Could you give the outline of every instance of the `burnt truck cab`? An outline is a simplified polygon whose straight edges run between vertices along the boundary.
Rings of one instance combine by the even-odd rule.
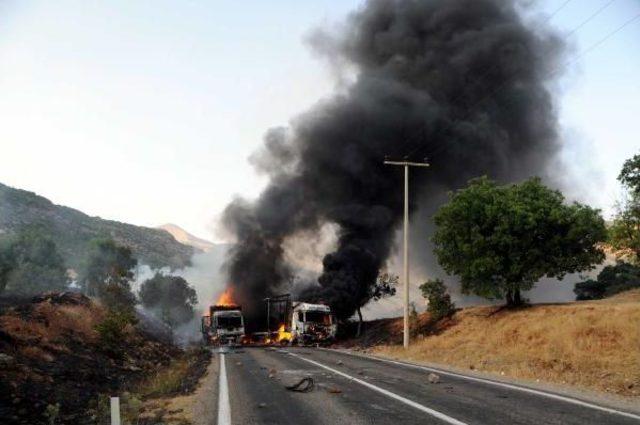
[[[239,344],[245,335],[244,320],[240,306],[210,306],[209,312],[209,316],[202,316],[202,333],[205,344],[214,344],[219,345],[224,344],[235,343]]]
[[[321,304],[315,304],[300,302],[294,304],[292,310],[291,331],[291,335],[293,342],[305,344],[310,343],[327,343],[334,340],[337,332],[337,322],[335,318],[332,314],[329,306]]]

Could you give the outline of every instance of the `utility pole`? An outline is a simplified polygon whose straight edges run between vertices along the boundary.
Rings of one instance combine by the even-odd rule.
[[[428,161],[420,162],[409,162],[405,156],[404,161],[393,161],[385,159],[384,164],[389,165],[404,166],[404,212],[403,235],[403,251],[404,297],[404,318],[403,345],[406,350],[409,346],[409,258],[408,247],[409,227],[409,208],[408,204],[409,194],[409,167],[429,167]]]

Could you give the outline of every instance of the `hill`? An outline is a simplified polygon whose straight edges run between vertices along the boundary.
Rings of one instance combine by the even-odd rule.
[[[172,235],[177,241],[183,244],[194,247],[204,252],[208,252],[215,248],[215,244],[211,242],[201,238],[199,238],[189,233],[185,230],[174,224],[168,223],[157,227],[166,231]]]
[[[81,266],[88,242],[95,237],[110,237],[119,243],[130,247],[140,262],[155,268],[163,267],[182,268],[190,264],[191,257],[197,250],[192,247],[179,242],[165,230],[143,227],[89,216],[75,209],[54,204],[49,200],[32,192],[13,188],[0,183],[0,234],[12,234],[27,226],[43,226],[52,236],[70,268],[77,269]]]
[[[575,302],[559,304],[539,304],[515,310],[507,310],[493,306],[471,307],[458,310],[453,316],[434,323],[427,313],[419,316],[414,325],[412,346],[405,351],[402,346],[402,318],[369,321],[361,338],[349,341],[348,346],[360,347],[373,354],[405,360],[450,366],[527,380],[547,382],[606,392],[624,396],[640,397],[640,303],[640,290],[632,290],[603,300]]]

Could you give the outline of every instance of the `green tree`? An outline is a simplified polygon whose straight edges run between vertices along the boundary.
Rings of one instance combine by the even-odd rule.
[[[618,262],[617,264],[604,267],[602,271],[597,275],[597,280],[590,279],[583,282],[576,283],[574,290],[576,296],[576,300],[589,300],[605,298],[630,289],[640,288],[640,267],[628,263]]]
[[[135,296],[131,290],[131,281],[134,277],[133,268],[137,265],[137,260],[133,258],[131,249],[117,244],[111,239],[97,239],[91,241],[85,267],[80,277],[80,281],[84,291],[87,295],[97,297],[110,309],[132,309],[136,302]]]
[[[604,254],[597,244],[606,238],[606,230],[599,211],[577,203],[565,206],[563,194],[542,185],[539,178],[533,178],[518,184],[501,186],[485,177],[471,180],[468,187],[450,194],[450,201],[439,209],[434,218],[437,228],[433,240],[438,261],[445,271],[460,276],[463,293],[472,293],[488,298],[506,299],[507,306],[522,305],[521,291],[530,290],[540,278],[546,276],[561,279],[568,273],[592,269],[594,265],[603,261]]]
[[[636,197],[640,196],[640,153],[625,161],[625,162],[617,179],[626,187],[631,191],[632,195]]]
[[[167,275],[160,273],[156,273],[153,278],[147,280],[141,285],[139,294],[142,305],[151,310],[159,318],[172,328],[178,325],[186,323],[194,317],[194,308],[198,301],[196,292],[183,277]]]
[[[15,261],[12,254],[10,247],[10,242],[5,239],[1,239],[0,242],[0,293],[2,293],[6,287],[10,273],[15,267]]]
[[[635,155],[634,157],[626,161],[618,177],[625,191],[623,198],[617,205],[617,211],[612,224],[609,230],[609,242],[617,252],[618,258],[626,258],[636,264],[640,262],[640,155]]]
[[[455,310],[455,305],[451,300],[450,295],[446,292],[446,288],[442,280],[438,279],[433,280],[429,280],[421,285],[419,287],[424,298],[428,299],[428,305],[427,310],[431,315],[434,320],[438,320],[444,317],[451,315]]]
[[[46,291],[63,291],[69,286],[69,280],[64,262],[53,240],[40,228],[27,228],[8,240],[3,241],[0,247],[0,288],[14,294],[30,295]]]
[[[383,298],[394,296],[396,293],[396,287],[399,280],[399,276],[385,272],[379,274],[374,284],[370,286],[364,286],[368,292],[363,303],[358,304],[356,311],[359,320],[356,335],[357,338],[361,335],[363,322],[363,318],[361,310],[362,306],[371,299],[377,301]]]

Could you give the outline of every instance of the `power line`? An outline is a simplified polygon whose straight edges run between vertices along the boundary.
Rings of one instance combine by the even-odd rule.
[[[616,34],[629,25],[640,18],[640,12],[634,16],[593,44],[565,63],[551,71],[546,77],[548,78],[552,76],[577,61],[584,56],[599,47]],[[440,148],[430,154],[432,155],[444,151],[448,147],[445,145],[441,145]],[[500,90],[505,84],[499,86],[496,91]],[[509,104],[509,99],[502,106]],[[485,99],[481,99],[475,106],[483,101]],[[446,128],[448,129],[454,124],[451,124]],[[472,112],[470,109],[468,112]]]
[[[493,71],[497,69],[500,65],[496,62],[491,65],[486,67],[480,72],[478,77],[474,77],[472,81],[468,81],[462,89],[459,95],[454,98],[450,103],[454,104],[461,100],[464,96],[468,87],[472,85],[475,86],[481,82]],[[408,143],[411,147],[411,142],[419,136],[418,131],[411,136],[412,137],[407,138],[394,150],[393,155],[396,156],[401,156],[401,153],[406,147]],[[565,0],[564,2],[542,21],[543,24],[548,22],[552,19],[573,0]],[[426,131],[425,125],[423,125],[420,131],[423,137]],[[606,8],[611,3],[616,0],[612,0],[606,5],[602,9]],[[583,26],[589,21],[587,20],[580,25]],[[599,9],[594,16],[601,11]],[[575,28],[572,33],[578,30]],[[593,19],[592,15],[589,19]]]
[[[471,81],[467,82],[461,91],[459,95],[454,98],[450,103],[454,104],[463,98],[467,89],[471,85],[477,85],[487,76],[500,66],[497,62],[487,67],[480,73],[480,76],[475,78]],[[396,149],[395,148],[393,154],[399,157],[409,143],[416,139],[418,134],[414,132],[414,135],[408,138],[403,138],[402,144]],[[562,4],[555,9],[549,16],[542,20],[543,24],[548,22],[570,3],[574,0],[565,0]],[[420,131],[423,137],[426,131],[425,125],[423,125]],[[586,21],[581,24],[582,25],[586,24]],[[611,3],[616,0],[611,0]],[[571,32],[577,31],[575,30]]]
[[[569,37],[574,34],[594,19],[617,0],[610,0],[601,6],[562,38],[566,40]],[[462,107],[469,112],[476,106],[488,98],[496,93],[517,76],[516,74],[499,85],[487,95],[483,96],[480,100],[467,107]],[[413,144],[414,148],[403,156],[410,157],[425,148],[418,141],[418,143]],[[567,5],[571,0],[566,0],[560,7],[556,9],[546,21],[548,21]],[[474,84],[478,82],[495,69],[498,65],[491,67],[480,77],[474,80]],[[439,135],[444,131],[448,130],[453,124],[450,124],[437,131],[434,137]],[[465,87],[460,95],[455,98],[452,102],[454,104],[463,97],[466,90]],[[608,38],[614,34],[609,34],[604,38]],[[587,52],[582,52],[578,57],[582,56]],[[402,147],[406,146],[405,142]],[[619,28],[616,32],[623,28]],[[415,140],[415,137],[410,138]],[[627,25],[626,22],[623,27]]]
[[[638,14],[629,19],[584,50],[550,72],[545,75],[545,79],[551,77],[575,62],[587,54],[599,47],[616,34],[629,25],[640,18],[640,12]],[[493,96],[499,91],[503,89],[506,85],[514,80],[516,76],[513,76],[502,83],[489,93],[467,108],[465,113],[457,119],[452,119],[448,125],[436,133],[436,136],[448,130],[453,126],[455,122],[465,119],[472,113],[474,108],[486,100]],[[422,153],[426,146],[418,146],[405,156],[409,157],[418,153]],[[429,153],[430,157],[447,149],[447,145],[442,145]],[[507,99],[503,104],[497,106],[505,106],[511,102]],[[600,11],[605,10],[601,7]]]

